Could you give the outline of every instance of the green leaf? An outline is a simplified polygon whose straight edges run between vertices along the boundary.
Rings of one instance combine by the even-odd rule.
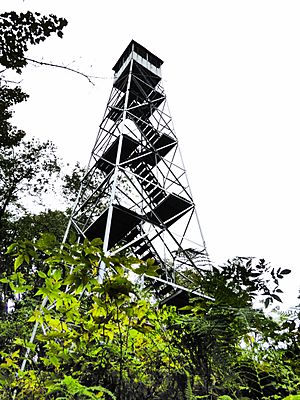
[[[24,258],[23,254],[21,254],[15,259],[14,266],[14,270],[16,271],[18,267],[22,265],[24,260]]]
[[[17,345],[24,346],[24,340],[20,338],[17,337],[14,341],[15,344]]]
[[[52,277],[56,280],[59,280],[61,278],[62,274],[61,270],[57,269],[56,269],[52,276],[54,276]]]
[[[42,278],[47,278],[47,275],[42,271],[38,271],[38,275]]]
[[[14,293],[17,294],[23,293],[28,290],[32,290],[33,287],[30,285],[23,285],[18,286],[15,286],[14,289]]]
[[[59,360],[55,355],[51,355],[50,354],[49,359],[51,363],[52,364],[56,367],[59,367],[60,363],[59,364]]]
[[[100,238],[96,238],[91,241],[91,245],[97,247],[102,247],[103,242]]]
[[[18,244],[16,243],[12,243],[7,249],[6,254],[11,254],[18,246]]]

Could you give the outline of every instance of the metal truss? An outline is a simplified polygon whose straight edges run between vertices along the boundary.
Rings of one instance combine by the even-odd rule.
[[[155,296],[162,303],[175,305],[179,307],[185,305],[190,295],[203,297],[214,300],[200,292],[191,276],[191,272],[201,275],[202,271],[210,266],[207,252],[174,129],[161,80],[161,60],[136,42],[132,41],[121,56],[113,69],[115,73],[114,83],[91,155],[90,161],[79,191],[64,238],[65,243],[71,228],[75,229],[80,239],[86,238],[90,240],[100,237],[103,241],[103,248],[106,255],[114,255],[125,251],[143,260],[153,259],[158,267],[158,276],[145,276],[145,284],[155,291]],[[45,297],[41,305],[41,310],[54,308],[54,304]],[[29,345],[20,369],[24,371],[29,357],[30,349]],[[36,321],[29,342],[33,344],[39,325]],[[104,278],[105,266],[99,265],[99,282]],[[41,330],[45,334],[48,328],[41,323]]]
[[[161,60],[136,42],[132,41],[121,56],[114,68],[115,78],[106,109],[92,152],[88,169],[82,181],[80,192],[72,213],[71,224],[80,237],[86,237],[91,240],[97,237],[102,238],[105,254],[117,254],[125,250],[143,260],[154,259],[159,268],[159,277],[148,277],[156,291],[156,296],[163,302],[174,301],[183,290],[198,292],[189,276],[190,269],[201,275],[201,268],[208,268],[209,262],[207,252],[178,144],[161,79]]]

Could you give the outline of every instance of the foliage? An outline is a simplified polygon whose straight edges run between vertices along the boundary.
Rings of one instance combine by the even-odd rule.
[[[64,213],[60,211],[53,211],[49,210],[38,214],[32,214],[28,213],[16,219],[5,219],[0,230],[1,246],[3,253],[0,257],[0,279],[13,273],[13,261],[10,255],[4,253],[4,249],[8,247],[13,240],[21,240],[25,237],[32,240],[37,239],[41,233],[51,232],[61,241],[63,238],[68,220],[68,213]],[[9,285],[0,282],[1,298],[1,310],[0,314],[4,319],[3,324],[18,325],[19,315],[18,317],[19,310],[30,309],[33,301],[31,296],[22,296],[22,301],[15,296]],[[15,301],[15,312],[8,314],[9,301]],[[26,264],[21,267],[23,273],[30,275],[30,267]],[[31,284],[36,288],[40,284],[40,280],[32,280]],[[45,269],[45,264],[40,264],[38,268]],[[5,333],[2,331],[2,337],[5,338]]]
[[[0,15],[0,64],[6,68],[12,69],[21,74],[23,68],[27,65],[25,54],[28,49],[28,44],[35,45],[43,41],[52,34],[55,33],[61,38],[63,37],[62,29],[67,25],[67,21],[63,18],[59,18],[54,15],[46,16],[42,16],[38,13],[27,12],[18,14],[13,11],[9,12],[6,12]]]
[[[51,233],[55,235],[58,241],[62,241],[69,218],[69,212],[64,212],[57,210],[48,210],[37,214],[33,214],[28,212],[24,215],[19,218],[10,225],[9,228],[11,234],[9,235],[17,241],[26,238],[30,240],[38,239],[41,233]],[[12,238],[9,244],[13,242]]]
[[[279,281],[291,272],[289,269],[275,268],[268,263],[263,259],[258,260],[253,257],[237,257],[220,267],[213,267],[211,271],[206,271],[204,279],[200,281],[201,286],[205,292],[213,296],[218,304],[229,303],[233,306],[239,305],[239,307],[252,305],[259,297],[263,299],[265,309],[276,301],[281,303],[280,295],[282,291],[279,286]]]
[[[291,317],[284,319],[273,318],[264,312],[265,308],[274,301],[280,301],[279,280],[289,273],[287,269],[273,268],[263,260],[249,259],[239,257],[229,261],[221,267],[214,267],[209,271],[204,271],[201,277],[190,272],[190,276],[201,290],[215,299],[213,302],[199,299],[191,299],[190,304],[182,308],[181,324],[178,324],[174,331],[174,341],[189,362],[188,369],[190,376],[194,377],[192,390],[195,395],[202,396],[209,395],[214,397],[223,394],[229,395],[234,398],[265,399],[280,398],[296,389],[299,383],[297,352],[294,347],[289,361],[287,363],[287,349],[291,336],[287,333],[286,338],[283,331],[288,327],[292,329],[295,335],[295,324],[291,323]],[[261,307],[257,308],[259,297],[265,297]]]
[[[6,79],[6,73],[11,70],[20,74],[27,63],[26,54],[29,45],[38,44],[54,33],[62,38],[62,30],[67,24],[66,20],[53,15],[43,16],[37,13],[28,12],[18,14],[12,11],[0,14],[0,64],[3,68],[0,77],[0,277],[11,268],[10,258],[4,254],[7,246],[19,236],[22,223],[20,219],[27,212],[27,219],[28,225],[24,230],[23,235],[26,235],[29,230],[33,231],[33,216],[28,217],[27,204],[41,201],[41,195],[51,189],[51,184],[60,172],[60,163],[56,156],[55,147],[49,140],[43,143],[35,139],[26,140],[24,131],[17,128],[12,124],[11,120],[13,113],[12,108],[17,104],[25,101],[28,97],[17,84]],[[0,315],[7,314],[8,306],[8,300],[12,296],[8,286],[0,285]]]
[[[129,277],[134,273],[143,273],[153,269],[152,262],[148,264],[131,257],[104,257],[99,238],[91,242],[60,244],[52,234],[45,234],[33,241],[21,241],[9,247],[8,252],[15,257],[13,274],[2,279],[3,283],[9,284],[16,294],[25,299],[29,297],[35,299],[36,308],[32,310],[20,307],[14,312],[22,312],[23,326],[17,337],[6,335],[2,353],[0,388],[9,397],[15,389],[19,398],[45,399],[60,398],[113,398],[131,400],[142,399],[216,399],[220,398],[275,400],[291,394],[296,394],[300,384],[299,377],[286,361],[290,335],[286,331],[287,321],[292,320],[287,316],[277,321],[255,309],[248,303],[241,308],[233,306],[234,300],[221,303],[198,299],[192,300],[190,305],[179,311],[172,307],[158,307]],[[31,352],[24,372],[19,369],[27,346]],[[34,343],[27,342],[34,324],[39,326]],[[103,282],[98,281],[99,266],[106,268],[107,276]],[[240,295],[233,291],[232,298]]]
[[[8,211],[12,212],[12,207],[15,206],[20,209],[22,196],[25,192],[27,196],[37,196],[48,190],[51,176],[60,172],[60,168],[55,153],[55,148],[51,142],[47,142],[41,143],[35,139],[28,141],[22,141],[16,146],[2,149],[0,156],[0,202],[1,206],[0,219]]]
[[[96,400],[105,393],[110,396],[113,400],[117,400],[113,393],[106,389],[101,386],[89,387],[88,389],[84,386],[79,383],[78,380],[73,378],[69,376],[65,376],[61,381],[50,386],[48,390],[47,395],[52,394],[56,392],[66,394],[66,396],[56,398],[56,400],[67,400],[72,399],[77,396],[81,399],[87,398]],[[94,394],[95,391],[98,394]]]
[[[73,204],[76,199],[78,193],[80,189],[81,182],[84,175],[85,170],[81,167],[79,163],[77,162],[74,167],[70,174],[66,174],[63,179],[63,183],[62,192],[65,199],[69,202]]]
[[[41,143],[34,139],[28,141],[24,140],[25,132],[14,127],[10,121],[12,114],[11,107],[29,98],[18,85],[13,87],[2,83],[6,79],[2,76],[0,87],[0,191],[0,226],[6,213],[11,210],[12,205],[16,204],[20,206],[20,200],[23,193],[36,195],[46,190],[51,175],[57,173],[60,169],[56,158],[53,144],[49,142]],[[62,30],[67,24],[67,20],[51,15],[47,17],[36,13],[27,12],[18,14],[13,11],[0,14],[0,64],[5,68],[1,73],[8,69],[21,73],[27,62],[25,54],[28,49],[28,44],[34,45],[43,41],[53,33],[57,33],[58,37],[62,37]]]
[[[7,376],[1,390],[17,390],[19,396],[38,396],[46,399],[46,389],[50,387],[58,389],[57,379],[63,382],[64,375],[76,380],[83,387],[103,387],[114,393],[119,398],[133,399],[149,395],[153,396],[158,392],[171,392],[164,378],[170,374],[170,370],[179,370],[180,352],[170,346],[171,336],[166,328],[177,318],[175,310],[158,309],[140,295],[139,289],[129,280],[125,270],[132,271],[152,269],[151,263],[140,268],[141,262],[133,258],[117,257],[104,257],[99,241],[60,245],[52,235],[44,235],[34,243],[27,241],[11,246],[9,252],[15,254],[15,271],[10,277],[2,280],[9,283],[16,293],[29,294],[41,299],[48,299],[52,307],[43,307],[34,311],[28,322],[39,324],[36,343],[32,346],[32,360],[26,373],[21,372],[16,362],[22,348],[29,344],[23,337],[15,340],[15,348],[11,348],[12,357],[7,353],[2,353],[3,361],[1,365]],[[109,270],[108,278],[101,284],[97,281],[99,260]],[[30,279],[21,271],[24,263],[32,266]],[[47,273],[35,268],[41,260],[50,268]],[[37,292],[33,293],[32,280],[43,280]]]
[[[46,17],[30,12],[19,14],[10,12],[0,15],[0,63],[3,67],[0,90],[0,313],[0,381],[1,399],[96,399],[213,400],[259,400],[298,399],[300,384],[300,347],[299,310],[273,316],[264,311],[280,300],[280,281],[291,270],[274,268],[263,260],[238,257],[201,275],[189,271],[192,284],[216,300],[212,301],[192,297],[187,305],[181,309],[157,305],[152,292],[141,290],[131,277],[146,273],[153,275],[156,269],[151,260],[147,263],[124,255],[104,256],[100,241],[77,243],[73,241],[61,244],[67,217],[63,212],[47,210],[36,216],[26,209],[22,198],[29,195],[37,201],[42,193],[50,188],[51,180],[61,171],[53,143],[25,140],[25,132],[13,126],[11,120],[13,107],[29,97],[19,87],[4,79],[6,69],[21,73],[27,62],[26,53],[28,46],[38,44],[55,32],[60,38],[67,21],[52,15]],[[84,170],[77,164],[71,174],[64,177],[63,195],[73,202]],[[94,192],[96,184],[86,178],[86,190]],[[99,280],[99,268],[106,268],[107,274],[104,281]],[[253,307],[259,297],[263,299],[260,309]],[[34,326],[37,330],[35,340],[29,340]],[[20,368],[26,360],[26,369]]]
[[[6,85],[0,85],[0,133],[1,131],[0,140],[0,149],[6,149],[12,146],[16,146],[21,140],[25,136],[25,132],[16,128],[12,126],[9,120],[12,116],[11,107],[26,100],[29,96],[22,92],[21,88],[17,86],[13,88],[9,87]]]

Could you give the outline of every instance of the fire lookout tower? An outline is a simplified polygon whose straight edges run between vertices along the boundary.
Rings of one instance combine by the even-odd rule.
[[[163,61],[138,43],[132,40],[114,66],[114,82],[103,119],[100,126],[87,171],[82,181],[81,188],[71,218],[71,224],[79,236],[91,239],[99,237],[103,240],[103,246],[106,253],[115,254],[125,250],[143,260],[154,259],[159,268],[159,277],[146,276],[147,285],[150,281],[158,298],[163,302],[171,304],[181,304],[180,299],[189,292],[199,295],[196,288],[191,288],[191,282],[185,271],[192,268],[201,274],[201,269],[209,264],[207,253],[182,159],[167,104],[166,97],[162,84],[161,68]],[[99,279],[103,278],[105,271],[101,270]]]

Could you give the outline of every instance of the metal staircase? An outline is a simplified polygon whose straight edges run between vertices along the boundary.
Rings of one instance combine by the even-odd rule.
[[[201,268],[209,267],[209,260],[178,145],[162,84],[161,73],[162,60],[135,41],[131,41],[113,68],[115,75],[113,86],[107,106],[92,153],[88,169],[81,186],[80,193],[72,214],[72,222],[79,235],[90,239],[101,237],[105,253],[115,254],[126,249],[142,260],[153,259],[158,266],[158,273],[156,277],[146,276],[146,280],[155,291],[156,295],[161,302],[173,304],[182,304],[188,293],[200,295],[187,273],[191,270],[201,273]],[[192,249],[201,258],[200,268],[188,250]]]
[[[201,275],[202,269],[211,267],[206,248],[176,137],[161,80],[161,67],[163,61],[135,41],[131,41],[113,68],[115,75],[113,86],[102,122],[91,155],[89,164],[81,185],[68,228],[73,227],[81,240],[84,236],[89,239],[99,238],[103,240],[104,253],[114,255],[125,250],[145,261],[152,259],[157,268],[157,276],[144,274],[145,284],[162,304],[170,304],[181,307],[187,304],[190,296],[200,296],[213,300],[199,292],[191,276],[191,272]],[[23,372],[31,350],[28,346],[21,368]],[[33,342],[39,325],[37,320],[29,342]],[[103,278],[104,268],[99,268],[99,281]],[[41,309],[47,305],[48,297],[42,301]],[[55,305],[50,303],[48,310]]]

